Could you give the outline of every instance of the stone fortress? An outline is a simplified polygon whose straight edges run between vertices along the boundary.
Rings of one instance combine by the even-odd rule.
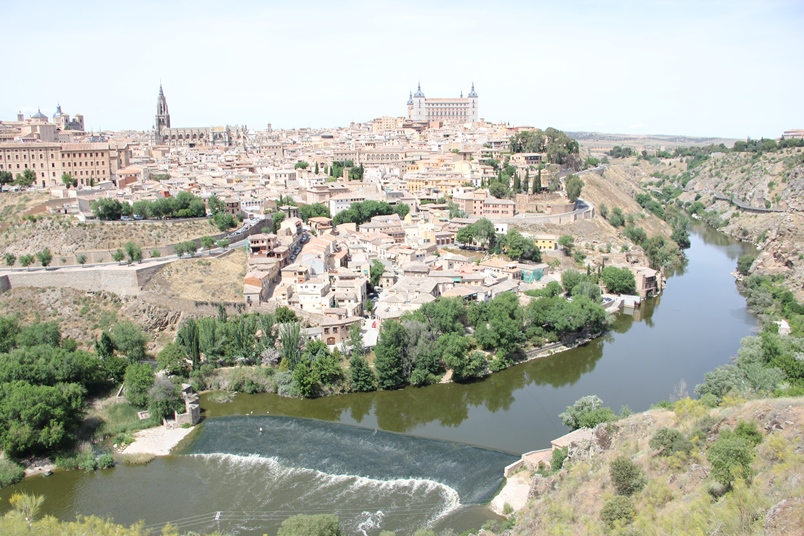
[[[419,82],[416,93],[411,92],[407,105],[407,118],[413,121],[439,121],[453,123],[475,123],[479,122],[478,101],[478,96],[472,83],[470,92],[465,99],[462,94],[457,98],[426,98]]]

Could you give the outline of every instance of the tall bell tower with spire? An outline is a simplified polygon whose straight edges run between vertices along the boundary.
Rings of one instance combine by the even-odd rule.
[[[170,128],[170,115],[168,109],[168,107],[161,83],[160,84],[159,93],[157,103],[157,111],[155,119],[154,132],[155,144],[162,144],[164,140],[163,137],[163,129]]]

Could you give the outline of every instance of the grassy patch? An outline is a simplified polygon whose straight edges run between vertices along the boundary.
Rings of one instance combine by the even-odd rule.
[[[103,439],[110,438],[117,438],[122,435],[126,435],[136,431],[154,426],[154,424],[150,419],[140,420],[137,414],[141,410],[126,402],[120,402],[111,404],[100,411],[98,416],[102,422],[96,432],[96,437]]]

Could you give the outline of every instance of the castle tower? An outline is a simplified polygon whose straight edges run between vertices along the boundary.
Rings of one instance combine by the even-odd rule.
[[[420,121],[425,121],[428,119],[425,104],[425,96],[421,89],[420,82],[417,88],[417,92],[413,94],[412,99],[413,104],[412,111],[410,118],[411,120]]]
[[[468,117],[469,120],[474,123],[479,121],[478,100],[478,96],[475,90],[474,86],[474,82],[472,82],[470,93],[468,95],[470,102]]]
[[[155,143],[160,144],[164,142],[162,129],[170,128],[170,117],[166,100],[161,83],[160,84],[159,93],[157,103],[157,111],[154,128],[154,135]]]
[[[410,94],[409,99],[407,102],[407,115],[408,119],[412,119],[413,108],[414,104],[413,99],[413,93],[411,90]]]

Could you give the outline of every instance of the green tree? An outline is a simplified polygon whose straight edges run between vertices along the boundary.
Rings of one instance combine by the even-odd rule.
[[[601,297],[601,291],[599,286],[589,281],[582,281],[570,290],[573,298],[583,296],[595,303],[600,303]]]
[[[200,240],[202,247],[208,251],[210,250],[215,243],[215,241],[212,237],[208,236],[201,236]]]
[[[77,187],[77,180],[72,177],[69,173],[65,172],[61,175],[61,180],[65,186],[69,189],[72,186]]]
[[[185,242],[184,243],[184,248],[185,252],[192,256],[197,252],[198,248],[197,243],[193,240],[189,240]]]
[[[620,294],[633,294],[636,290],[635,276],[631,270],[627,268],[620,268],[609,266],[603,269],[601,273],[601,278],[609,292]]]
[[[120,263],[124,260],[125,256],[125,252],[120,248],[118,248],[112,255],[113,260],[119,263]]]
[[[18,258],[20,265],[26,268],[33,264],[35,260],[35,256],[28,254],[27,254],[20,256],[19,259]]]
[[[230,243],[228,239],[224,238],[225,239],[221,239],[216,242],[217,247],[224,249],[228,249],[228,247]]]
[[[575,244],[574,241],[574,237],[570,235],[561,235],[559,239],[558,243],[564,250],[565,255],[570,255],[573,248]]]
[[[633,501],[630,497],[620,495],[612,498],[606,501],[603,506],[600,513],[600,518],[608,528],[613,529],[619,526],[630,524],[637,514],[634,506]]]
[[[276,233],[279,229],[281,225],[285,218],[285,214],[282,212],[277,212],[273,214],[271,219],[272,223],[272,232]]]
[[[15,183],[20,186],[25,188],[29,188],[35,183],[36,177],[35,172],[30,169],[25,169],[23,173],[16,176]]]
[[[100,338],[95,340],[95,351],[97,356],[103,360],[113,357],[115,356],[116,347],[112,338],[105,330],[101,334]]]
[[[0,171],[0,185],[5,185],[10,184],[14,181],[13,175],[11,172],[5,171]]]
[[[328,514],[308,515],[299,514],[285,520],[280,527],[277,536],[341,536],[340,522],[337,516]]]
[[[584,184],[583,180],[579,177],[575,175],[569,175],[565,180],[565,188],[568,199],[573,202],[577,201],[581,194],[582,188]]]
[[[350,356],[362,356],[364,353],[364,347],[363,336],[360,323],[357,322],[349,326],[349,332],[348,343],[350,347]]]
[[[199,369],[200,353],[199,332],[197,322],[192,318],[188,318],[181,325],[177,333],[175,341],[180,347],[187,358],[191,361],[193,370]]]
[[[303,354],[302,349],[301,324],[295,321],[282,324],[279,329],[281,341],[280,353],[282,360],[286,362],[290,370],[294,370],[298,364],[302,359]]]
[[[32,385],[24,380],[0,383],[0,445],[6,456],[20,457],[30,454],[37,454],[69,446],[74,440],[77,429],[83,417],[83,403],[86,392],[83,387],[75,383],[61,383],[55,386],[43,385]]]
[[[83,266],[87,261],[87,256],[84,254],[80,254],[76,255],[76,261],[79,265]]]
[[[502,199],[510,196],[511,192],[510,188],[505,184],[501,182],[495,182],[490,185],[489,190],[489,194],[496,198]]]
[[[379,281],[385,271],[385,266],[380,260],[374,259],[370,267],[370,281],[372,286],[375,287],[379,285]]]
[[[142,363],[132,363],[126,369],[124,378],[125,394],[127,399],[132,405],[143,408],[147,407],[148,403],[148,394],[155,381],[155,377],[154,372],[150,365]]]
[[[129,321],[120,321],[113,326],[111,332],[111,337],[114,343],[115,348],[132,362],[144,360],[147,356],[146,351],[146,345],[148,338],[143,331],[141,327]]]
[[[51,252],[49,248],[45,248],[40,251],[36,253],[36,257],[43,267],[49,266],[52,261],[52,256]]]
[[[581,283],[589,280],[588,277],[577,270],[573,269],[567,269],[561,274],[562,285],[565,291],[571,293],[573,289]]]
[[[314,170],[314,174],[317,175],[319,174],[319,164],[316,160]]]
[[[350,360],[350,369],[352,388],[354,391],[363,392],[374,391],[376,388],[376,376],[365,358],[360,355],[355,355]]]
[[[540,250],[533,240],[527,239],[514,229],[510,229],[500,241],[500,245],[503,251],[508,255],[510,259],[517,260],[525,260],[540,263],[542,259]]]
[[[208,198],[207,203],[209,210],[212,214],[220,213],[225,211],[225,205],[224,201],[217,196],[213,195]]]
[[[708,449],[706,455],[712,467],[712,477],[718,482],[727,488],[731,488],[737,479],[742,479],[749,483],[753,473],[751,466],[754,459],[753,449],[751,443],[743,437],[725,431],[720,434],[718,438]]]
[[[380,331],[378,342],[375,348],[375,367],[380,388],[388,390],[402,387],[407,381],[403,367],[403,363],[407,355],[408,347],[408,334],[404,327],[398,322],[394,320],[384,322]]]
[[[305,161],[299,161],[294,165],[294,169],[301,169],[303,170],[308,168],[309,167],[309,163]]]
[[[13,266],[18,258],[13,254],[9,252],[8,252],[4,254],[4,259],[7,266]]]
[[[276,309],[274,317],[277,324],[283,324],[298,321],[298,318],[294,311],[287,307],[281,306]]]
[[[299,215],[306,224],[311,217],[322,217],[331,218],[330,211],[327,205],[320,203],[314,203],[312,204],[304,205],[299,208]]]
[[[303,398],[313,398],[316,394],[317,378],[308,360],[302,359],[293,368],[293,381],[298,391]]]
[[[142,250],[139,245],[132,241],[129,241],[124,244],[124,249],[129,259],[129,263],[134,262],[142,262]]]
[[[181,399],[178,386],[174,384],[166,378],[157,378],[148,392],[148,411],[152,420],[156,422],[160,422],[165,418],[173,416],[174,412],[184,409],[184,405]]]
[[[559,416],[564,424],[574,430],[581,428],[593,428],[601,423],[616,420],[616,414],[609,407],[603,407],[603,403],[601,399],[594,395],[589,395],[577,400],[572,406],[568,406]]]
[[[91,202],[91,208],[95,216],[101,220],[119,220],[122,215],[122,205],[120,201],[116,199],[103,198]]]
[[[738,258],[737,265],[737,270],[741,275],[745,276],[749,275],[751,266],[752,266],[757,256],[750,254],[744,254]]]
[[[625,225],[625,217],[622,211],[619,207],[615,207],[611,212],[608,220],[611,225],[615,227],[619,227]]]

